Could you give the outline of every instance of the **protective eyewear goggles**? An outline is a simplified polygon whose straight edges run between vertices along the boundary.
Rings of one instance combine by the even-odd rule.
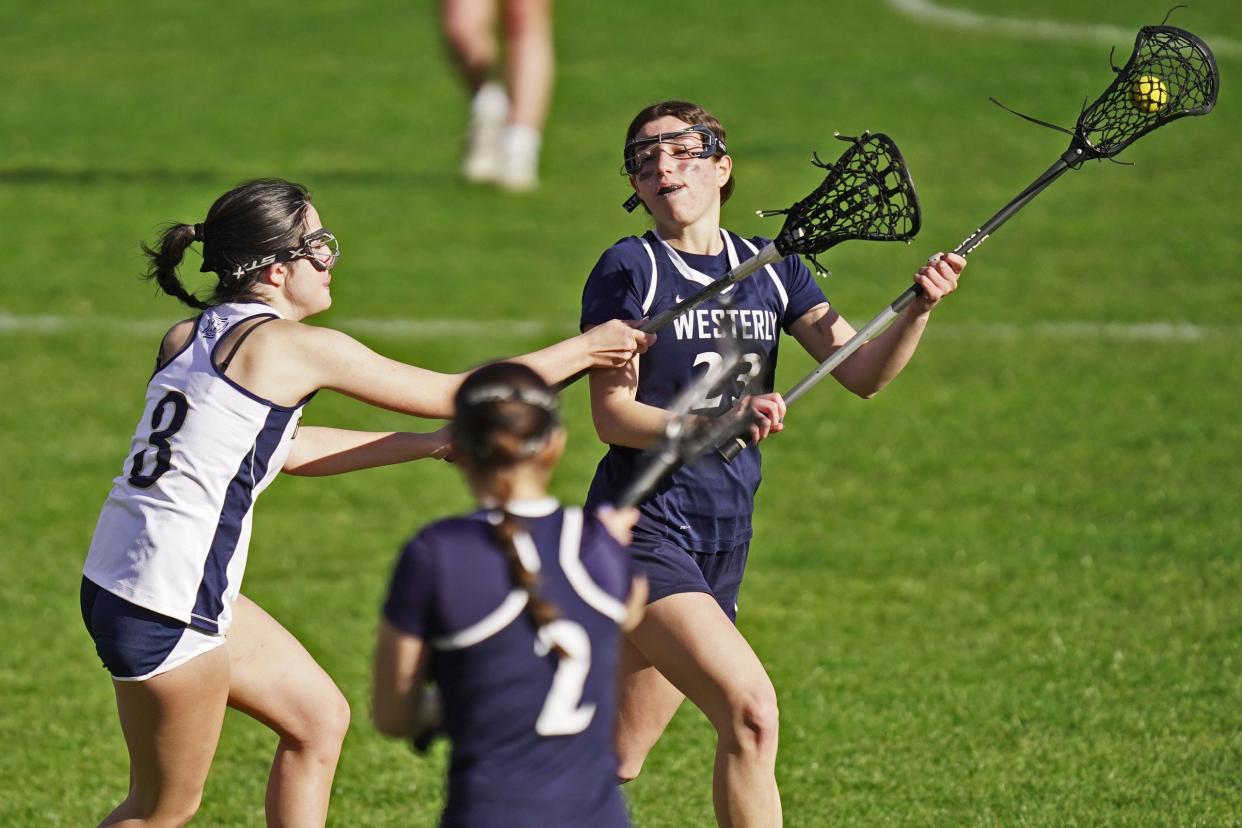
[[[331,231],[326,228],[321,228],[303,236],[301,246],[289,251],[289,261],[298,258],[307,258],[316,270],[323,272],[332,268],[338,260],[340,255],[340,242]]]
[[[694,158],[706,158],[727,153],[726,147],[710,128],[702,125],[696,125],[684,129],[632,140],[625,145],[621,175],[636,175],[647,163],[656,159],[661,152],[675,159]]]
[[[298,246],[279,253],[269,255],[235,267],[229,273],[234,278],[239,278],[252,271],[266,267],[272,264],[290,262],[300,258],[306,258],[317,271],[325,272],[333,268],[340,256],[340,243],[332,232],[325,227],[303,235]]]

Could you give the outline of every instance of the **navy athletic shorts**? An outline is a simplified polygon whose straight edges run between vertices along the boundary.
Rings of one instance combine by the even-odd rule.
[[[134,604],[103,589],[83,576],[80,595],[82,617],[104,667],[118,680],[140,681],[168,671],[198,655],[224,643],[225,636],[211,635],[189,627],[185,623]]]
[[[629,548],[631,558],[649,582],[648,604],[673,594],[700,592],[711,594],[731,621],[736,622],[738,596],[748,556],[749,541],[732,549],[713,552],[690,552],[667,540],[636,536]]]

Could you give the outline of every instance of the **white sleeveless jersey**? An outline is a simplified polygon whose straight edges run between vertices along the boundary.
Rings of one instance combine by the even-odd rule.
[[[285,407],[257,397],[225,377],[212,360],[217,344],[233,326],[252,317],[280,317],[271,307],[257,303],[218,305],[201,313],[188,344],[152,376],[147,389],[145,410],[124,465],[103,507],[84,567],[84,575],[102,588],[140,606],[216,634],[227,630],[246,564],[254,501],[281,469],[307,398],[294,407]]]

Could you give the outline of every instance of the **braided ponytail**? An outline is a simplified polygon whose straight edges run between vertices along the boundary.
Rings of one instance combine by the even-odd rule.
[[[530,459],[545,447],[559,424],[555,394],[532,369],[514,363],[495,363],[476,370],[463,383],[456,396],[456,414],[451,426],[455,453],[459,462],[468,473],[487,478],[501,505],[492,529],[505,557],[513,583],[528,594],[527,610],[536,627],[541,628],[560,617],[559,609],[541,597],[539,573],[524,562],[518,548],[519,536],[525,536],[522,520],[503,507],[509,496],[507,482],[495,473]],[[565,655],[557,645],[557,655]]]
[[[536,628],[540,628],[558,619],[560,615],[558,608],[550,602],[542,598],[540,591],[540,579],[537,573],[530,570],[522,560],[517,548],[517,537],[524,529],[521,519],[507,510],[502,506],[499,511],[499,519],[494,525],[494,534],[504,553],[513,583],[526,592],[528,597],[527,610]],[[557,646],[558,655],[564,655]]]
[[[182,261],[186,250],[196,239],[196,229],[194,225],[184,224],[172,224],[165,228],[159,242],[157,250],[143,243],[141,248],[149,261],[148,269],[145,278],[154,280],[164,292],[178,299],[188,306],[199,309],[206,309],[209,305],[187,290],[181,282],[176,272]]]

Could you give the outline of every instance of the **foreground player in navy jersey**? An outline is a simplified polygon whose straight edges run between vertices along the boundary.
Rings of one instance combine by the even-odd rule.
[[[264,723],[280,736],[265,798],[268,824],[311,826],[324,824],[332,780],[349,719],[348,703],[332,681],[289,631],[240,593],[256,498],[281,470],[301,475],[325,475],[445,454],[447,434],[376,433],[298,426],[303,408],[319,388],[330,388],[376,406],[423,417],[448,418],[461,376],[429,371],[383,358],[343,333],[301,322],[331,305],[330,284],[340,247],[322,223],[306,189],[287,181],[263,180],[246,183],[216,199],[202,225],[172,224],[149,254],[151,279],[202,314],[174,325],[165,335],[146,394],[146,408],[100,516],[84,568],[81,592],[83,618],[112,680],[130,760],[129,796],[104,819],[104,825],[182,825],[196,812],[228,705]],[[646,338],[619,322],[602,336],[569,340],[522,358],[554,381],[580,368],[620,365],[645,346]],[[219,278],[210,303],[185,290],[177,272],[188,247],[202,241],[203,269]]]
[[[427,679],[437,683],[443,708],[443,726],[453,744],[443,825],[479,828],[620,828],[629,824],[616,783],[617,761],[614,744],[617,672],[622,628],[633,626],[647,594],[641,576],[635,576],[623,546],[637,513],[603,511],[599,518],[560,505],[547,494],[548,481],[565,445],[554,393],[532,370],[501,362],[477,370],[462,384],[451,429],[454,462],[461,468],[480,506],[474,513],[433,523],[411,540],[398,559],[384,607],[375,661],[374,720],[382,733],[409,738],[428,725],[417,704]]]
[[[650,582],[650,605],[642,623],[630,634],[623,655],[618,740],[621,779],[633,779],[686,695],[705,712],[718,733],[713,790],[717,821],[729,826],[778,825],[782,818],[774,771],[778,724],[776,694],[761,663],[733,623],[751,535],[753,499],[760,480],[760,451],[753,444],[730,465],[713,453],[671,475],[641,507],[630,551]],[[591,407],[597,432],[610,449],[597,468],[587,505],[613,501],[645,450],[663,434],[673,396],[720,357],[718,342],[730,325],[749,357],[734,393],[700,400],[693,410],[711,417],[736,406],[745,383],[762,392],[743,401],[762,417],[754,436],[759,440],[780,429],[785,403],[772,389],[781,330],[791,334],[810,355],[822,362],[855,331],[829,303],[801,261],[791,256],[724,291],[725,306],[707,303],[670,324],[648,353],[624,367],[591,374]],[[581,323],[584,330],[617,318],[655,316],[757,252],[768,240],[744,238],[720,228],[720,207],[733,190],[733,160],[725,151],[725,131],[711,114],[691,102],[667,101],[641,110],[627,130],[624,159],[630,185],[656,225],[642,236],[624,238],[602,254],[584,289]],[[912,356],[933,307],[956,287],[965,259],[938,253],[913,277],[925,292],[885,332],[860,349],[833,373],[842,386],[870,398],[898,374]]]

